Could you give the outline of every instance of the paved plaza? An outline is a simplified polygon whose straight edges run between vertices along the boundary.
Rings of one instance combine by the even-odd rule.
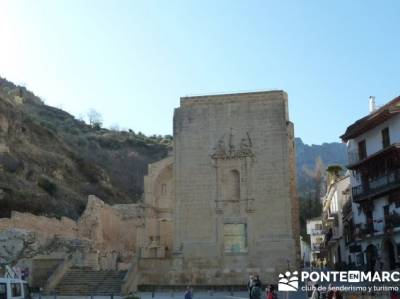
[[[193,299],[248,299],[248,295],[247,292],[236,292],[232,293],[228,292],[217,292],[213,293],[209,292],[194,292]],[[142,299],[184,299],[184,293],[182,292],[170,293],[172,292],[158,292],[154,293],[154,295],[150,292],[141,292],[137,295]],[[41,299],[111,299],[111,296],[92,296],[94,297],[86,296],[55,296],[41,296]],[[285,293],[281,292],[277,294],[279,299],[307,299],[305,292],[291,292]],[[129,297],[114,296],[113,299],[121,299]],[[39,295],[35,295],[33,299],[39,299]],[[261,298],[266,298],[264,293]]]

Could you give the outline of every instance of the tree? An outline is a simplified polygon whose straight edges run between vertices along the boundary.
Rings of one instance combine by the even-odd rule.
[[[101,127],[103,123],[103,119],[101,114],[94,109],[90,109],[87,113],[87,115],[89,123],[92,127],[96,127],[100,128]]]

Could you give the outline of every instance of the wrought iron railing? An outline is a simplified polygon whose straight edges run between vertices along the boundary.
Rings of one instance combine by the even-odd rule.
[[[348,151],[348,164],[351,165],[356,163],[360,161],[361,160],[358,151]]]
[[[390,213],[392,214],[385,215],[385,231],[389,231],[394,228],[399,227],[400,227],[400,214],[394,213]]]
[[[321,244],[313,244],[312,249],[314,251],[320,251],[321,247]]]
[[[368,236],[370,236],[374,234],[376,232],[374,228],[373,221],[372,223],[364,224],[357,224],[355,225],[354,234],[354,238],[357,239],[362,239]]]
[[[323,234],[323,230],[321,229],[312,229],[312,234],[315,235],[322,235]]]
[[[385,192],[393,188],[400,186],[400,169],[397,169],[386,174],[382,176],[377,177],[371,180],[371,179],[363,184],[352,188],[352,194],[354,200],[358,200],[362,199],[371,195],[378,195],[383,192]]]

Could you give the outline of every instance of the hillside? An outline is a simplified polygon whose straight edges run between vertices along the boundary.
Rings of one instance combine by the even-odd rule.
[[[108,203],[127,203],[137,201],[143,193],[143,177],[147,170],[147,165],[166,156],[172,141],[158,137],[151,138],[132,132],[119,132],[88,125],[62,110],[45,105],[39,98],[23,87],[19,87],[4,79],[0,79],[0,217],[8,217],[11,210],[26,211],[54,216],[67,216],[76,219],[85,206],[87,195],[95,194]]]

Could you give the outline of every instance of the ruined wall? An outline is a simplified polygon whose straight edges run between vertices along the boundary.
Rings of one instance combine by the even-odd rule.
[[[78,228],[77,223],[73,220],[66,217],[62,217],[61,219],[54,218],[50,218],[43,216],[38,216],[28,213],[22,213],[13,211],[10,218],[0,218],[0,230],[4,230],[9,228],[13,228],[26,229],[26,230],[36,232],[43,235],[55,235],[60,234],[63,236],[70,238],[74,238],[78,237]]]
[[[170,257],[172,253],[173,241],[173,224],[174,217],[173,217],[175,197],[173,173],[173,157],[169,157],[155,163],[149,165],[149,171],[144,180],[145,190],[145,200],[144,204],[145,212],[145,217],[142,230],[139,234],[139,245],[141,253],[141,258],[163,258]]]
[[[142,211],[139,205],[133,204],[109,206],[94,196],[89,196],[87,207],[78,222],[64,217],[60,219],[37,216],[27,213],[12,212],[12,218],[0,218],[0,264],[17,264],[21,267],[31,268],[35,265],[39,269],[47,264],[61,261],[73,253],[78,251],[77,265],[88,266],[98,269],[114,269],[118,266],[123,269],[127,268],[133,257],[136,246],[137,221]]]
[[[136,248],[136,237],[137,221],[141,211],[140,207],[136,204],[129,204],[109,206],[102,201],[90,195],[87,206],[77,224],[80,237],[92,240],[94,250],[98,251],[100,264],[107,268],[107,264],[109,264],[108,258],[114,259],[118,258],[119,261],[127,263],[131,261]]]

